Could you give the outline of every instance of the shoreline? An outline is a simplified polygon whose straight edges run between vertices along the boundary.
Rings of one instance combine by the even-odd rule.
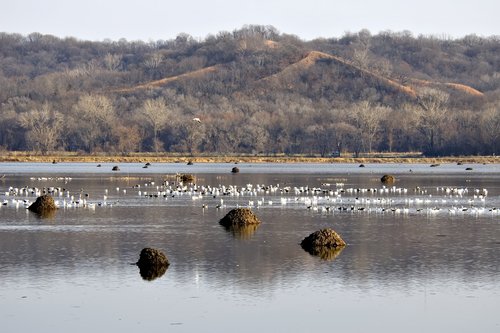
[[[500,156],[458,156],[436,157],[426,157],[404,154],[388,156],[390,155],[382,156],[376,155],[369,157],[327,157],[305,156],[289,156],[281,155],[277,156],[257,155],[227,155],[213,156],[170,154],[138,153],[122,155],[108,155],[102,154],[86,155],[74,153],[46,154],[48,155],[35,154],[26,152],[7,152],[5,153],[0,153],[0,162],[53,163],[142,163],[148,162],[153,163],[242,163],[350,163],[356,164],[372,163],[423,164],[457,163],[478,164],[493,164],[500,163]]]

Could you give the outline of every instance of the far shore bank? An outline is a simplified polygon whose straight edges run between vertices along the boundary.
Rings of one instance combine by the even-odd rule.
[[[59,153],[42,155],[25,152],[5,152],[0,154],[0,162],[63,163],[77,162],[86,163],[176,163],[292,163],[400,163],[427,164],[454,163],[485,164],[500,163],[500,156],[458,156],[436,157],[427,157],[401,154],[397,155],[392,155],[388,154],[363,157],[327,157],[295,155],[279,155],[275,156],[259,155],[245,155],[193,156],[177,154],[171,154],[163,153],[159,154],[149,153],[136,153],[120,155],[97,154]]]

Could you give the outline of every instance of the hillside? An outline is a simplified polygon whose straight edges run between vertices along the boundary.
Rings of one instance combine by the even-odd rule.
[[[342,66],[347,71],[354,73],[357,77],[365,79],[367,86],[377,86],[377,89],[383,89],[403,96],[413,100],[417,98],[416,88],[421,87],[431,87],[435,89],[452,90],[464,96],[477,97],[484,97],[483,93],[469,86],[463,84],[444,82],[433,82],[433,81],[410,78],[407,85],[401,84],[390,78],[375,73],[367,69],[360,68],[347,60],[340,57],[317,51],[311,51],[299,61],[290,64],[278,72],[257,80],[265,90],[268,82],[273,86],[278,85],[284,88],[291,89],[296,81],[297,83],[297,76],[306,71],[320,62],[328,61],[335,66]],[[112,89],[111,92],[124,93],[129,93],[144,89],[151,89],[157,87],[166,87],[170,84],[182,80],[197,80],[206,76],[207,74],[216,72],[221,70],[223,65],[218,64],[185,73],[143,83],[130,87],[124,87],[117,89]],[[272,48],[278,47],[278,43],[270,41],[265,41],[265,44]],[[256,81],[247,82],[248,85],[253,85]]]
[[[181,80],[188,80],[193,79],[195,80],[206,75],[206,74],[211,73],[217,71],[220,66],[218,65],[214,65],[189,72],[169,77],[140,84],[131,87],[115,89],[112,89],[111,92],[122,93],[128,93],[133,92],[144,89],[151,89],[157,87],[162,87],[167,85],[170,83]]]
[[[106,152],[155,151],[225,153],[243,153],[328,154],[337,148],[357,154],[372,151],[422,151],[427,154],[498,153],[500,125],[497,119],[500,96],[500,39],[496,37],[479,37],[472,35],[452,40],[388,32],[372,35],[366,30],[336,38],[303,41],[292,35],[280,33],[272,27],[248,26],[232,32],[221,32],[199,41],[183,33],[174,39],[147,43],[122,41],[91,42],[34,33],[28,36],[0,32],[0,148],[11,150]]]
[[[345,59],[339,57],[316,51],[311,51],[301,60],[288,66],[278,73],[262,79],[262,81],[275,81],[279,82],[284,86],[290,87],[294,80],[290,80],[290,76],[294,73],[298,75],[302,72],[306,71],[312,67],[325,60],[331,62],[331,65],[336,66],[341,66],[344,70],[353,72],[356,78],[364,78],[367,82],[367,85],[374,84],[378,85],[378,88],[393,92],[411,98],[416,98],[416,92],[411,88],[400,84],[390,79],[361,68],[350,63]]]

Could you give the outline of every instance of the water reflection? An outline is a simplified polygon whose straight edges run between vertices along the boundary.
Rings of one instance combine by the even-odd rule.
[[[57,209],[52,209],[54,210],[48,210],[32,211],[31,214],[32,214],[38,218],[44,220],[54,220],[55,217],[57,212]]]
[[[163,276],[166,272],[169,266],[167,265],[142,265],[136,264],[139,268],[140,275],[143,279],[148,281],[152,281]]]
[[[316,256],[323,260],[328,261],[330,261],[336,259],[340,254],[343,251],[344,247],[329,248],[327,247],[321,247],[317,248],[312,248],[306,249],[304,248],[305,251],[314,256]]]
[[[395,331],[412,331],[408,323],[421,320],[422,329],[459,321],[462,328],[493,332],[498,322],[494,308],[499,296],[500,232],[498,217],[487,210],[480,214],[463,213],[451,214],[446,209],[458,205],[484,205],[473,189],[489,189],[484,207],[500,207],[500,176],[490,171],[486,174],[420,176],[416,174],[398,176],[398,186],[428,190],[426,194],[407,193],[369,194],[344,192],[331,207],[357,205],[356,200],[369,197],[374,208],[379,198],[388,201],[392,208],[398,208],[415,199],[433,201],[424,208],[445,207],[437,214],[420,213],[414,208],[409,214],[354,209],[322,211],[304,203],[293,193],[224,197],[225,208],[216,209],[215,204],[220,198],[198,198],[185,192],[165,197],[151,198],[138,195],[138,191],[158,191],[151,183],[161,184],[164,175],[122,178],[88,174],[74,178],[64,185],[71,196],[89,192],[89,200],[102,200],[105,195],[108,204],[93,208],[62,208],[45,222],[8,198],[8,204],[0,207],[0,313],[6,313],[0,319],[9,331],[34,331],[47,325],[47,312],[56,313],[65,320],[57,321],[55,331],[67,331],[77,326],[83,331],[97,330],[95,317],[103,328],[121,332],[162,327],[183,321],[185,331],[209,331],[216,330],[265,331],[286,323],[287,331],[323,330],[331,326],[331,318],[324,313],[337,313],[336,323],[347,331],[369,331],[372,327],[387,328],[398,318],[404,318]],[[326,167],[321,166],[323,174],[314,174],[314,165],[306,173],[288,174],[247,174],[248,166],[242,166],[242,172],[236,177],[226,174],[197,174],[197,181],[204,185],[232,184],[242,186],[248,183],[319,187],[326,183],[343,182],[346,188],[380,188],[380,174],[325,174]],[[322,228],[334,228],[349,245],[337,250],[321,252],[314,258],[298,245],[305,235]],[[249,205],[249,200],[256,202],[253,209],[265,223],[224,231],[218,222],[232,207]],[[149,245],[168,250],[169,259],[177,264],[167,268],[147,272],[130,266],[141,249]],[[55,182],[8,175],[6,182],[0,182],[0,193],[9,192],[8,188],[62,186]],[[449,186],[470,189],[468,196],[450,198],[435,188]],[[309,200],[326,200],[326,194],[299,194]],[[242,328],[240,323],[250,315],[261,318]],[[28,322],[20,320],[18,314],[27,312],[32,319]],[[142,283],[141,278],[148,280],[156,279],[154,283]],[[357,320],[360,316],[368,318],[365,324]],[[280,196],[286,197],[286,204],[280,205]],[[342,299],[344,306],[339,309],[337,299]],[[375,167],[368,165],[362,171]]]
[[[259,227],[261,225],[260,224],[238,225],[224,225],[220,224],[225,230],[233,235],[236,239],[247,240],[251,238]]]

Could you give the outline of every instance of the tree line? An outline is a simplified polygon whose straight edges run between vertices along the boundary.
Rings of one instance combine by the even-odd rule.
[[[273,154],[315,154],[326,156],[339,148],[353,153],[421,151],[428,155],[498,154],[500,149],[500,38],[470,35],[459,39],[429,36],[414,36],[408,32],[383,32],[373,36],[366,30],[336,38],[304,41],[292,35],[283,34],[268,26],[247,26],[232,32],[221,32],[198,41],[185,33],[172,40],[149,42],[119,40],[115,41],[91,42],[34,33],[27,36],[0,32],[0,148],[6,150],[31,150],[39,152],[65,151],[125,153],[137,151],[227,154],[232,153]],[[336,57],[309,57],[312,50]]]

